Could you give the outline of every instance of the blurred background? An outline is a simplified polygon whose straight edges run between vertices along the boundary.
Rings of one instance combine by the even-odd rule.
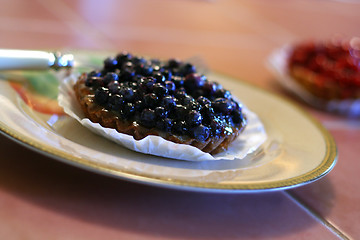
[[[46,0],[1,0],[0,19],[0,27],[1,33],[0,44],[2,48],[46,49],[75,49],[120,51],[125,50],[139,54],[163,58],[176,57],[183,59],[196,56],[203,58],[211,69],[263,86],[272,85],[264,66],[267,56],[276,48],[286,44],[307,39],[327,39],[337,35],[348,37],[359,35],[359,1],[295,0],[288,1],[278,0],[237,1],[233,0],[216,1],[194,0],[135,0],[131,1],[119,0],[54,0],[50,2]]]

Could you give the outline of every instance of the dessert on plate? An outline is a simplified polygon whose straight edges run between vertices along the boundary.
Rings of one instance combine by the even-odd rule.
[[[290,76],[306,90],[316,97],[326,101],[335,100],[360,99],[360,38],[351,38],[353,39],[338,41],[334,40],[321,42],[322,41],[313,41],[303,42],[292,46],[288,60],[288,69]]]
[[[106,58],[102,69],[81,74],[74,86],[75,95],[86,117],[95,123],[99,123],[103,127],[115,129],[120,133],[131,135],[136,140],[140,140],[150,135],[155,135],[175,143],[191,145],[207,153],[214,154],[224,151],[246,127],[247,119],[243,111],[241,104],[234,99],[230,92],[217,83],[209,80],[203,75],[197,72],[194,65],[174,59],[163,61],[155,59],[147,59],[123,52],[113,57]]]

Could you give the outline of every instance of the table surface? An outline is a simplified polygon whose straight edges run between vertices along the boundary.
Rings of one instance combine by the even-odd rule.
[[[114,179],[88,172],[59,162],[24,147],[1,135],[0,142],[0,239],[229,239],[317,239],[360,238],[360,230],[358,224],[360,217],[359,159],[360,125],[359,121],[329,114],[314,109],[298,101],[280,86],[265,66],[266,59],[273,50],[285,44],[308,39],[328,39],[337,35],[346,37],[359,36],[360,3],[356,1],[264,0],[249,1],[151,0],[118,1],[112,0],[97,1],[65,0],[0,0],[0,47],[20,49],[74,49],[119,51],[123,50],[161,58],[177,57],[183,59],[195,56],[202,57],[211,69],[251,83],[296,102],[325,126],[333,136],[338,148],[338,162],[332,172],[318,181],[292,190],[254,194],[213,194],[171,190],[147,186]]]

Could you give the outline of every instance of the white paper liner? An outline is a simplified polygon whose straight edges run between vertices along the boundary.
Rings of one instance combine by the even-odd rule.
[[[295,94],[308,104],[317,108],[330,112],[348,116],[351,117],[360,117],[360,99],[336,100],[332,100],[326,101],[315,96],[309,92],[305,89],[290,76],[288,70],[288,61],[291,50],[291,46],[286,45],[276,50],[269,56],[268,61],[268,66],[275,76],[278,81],[286,88]]]
[[[94,123],[84,116],[80,106],[76,99],[73,86],[77,80],[77,78],[74,74],[62,80],[59,87],[58,102],[67,114],[81,123],[81,124],[97,134],[101,135],[127,148],[138,152],[169,158],[192,161],[219,160],[227,160],[242,159],[257,149],[260,145],[264,143],[267,138],[265,129],[261,121],[256,114],[252,112],[244,106],[243,110],[247,117],[248,123],[245,129],[235,141],[231,143],[228,150],[213,156],[200,150],[197,148],[189,145],[181,144],[177,144],[166,140],[158,136],[148,136],[140,140],[136,140],[130,135],[119,133],[114,129],[102,127],[99,123]]]

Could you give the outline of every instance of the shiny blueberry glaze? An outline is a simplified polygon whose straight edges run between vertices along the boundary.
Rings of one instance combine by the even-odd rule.
[[[180,135],[186,135],[199,141],[205,141],[211,136],[220,136],[232,133],[231,128],[241,128],[246,122],[240,105],[232,97],[231,93],[216,82],[211,82],[203,75],[197,72],[194,65],[174,59],[162,62],[156,59],[146,59],[123,51],[114,58],[110,57],[105,59],[103,68],[98,71],[88,72],[85,85],[94,91],[96,103],[115,113],[120,118],[126,121],[135,122],[147,128],[155,128],[162,131]]]

